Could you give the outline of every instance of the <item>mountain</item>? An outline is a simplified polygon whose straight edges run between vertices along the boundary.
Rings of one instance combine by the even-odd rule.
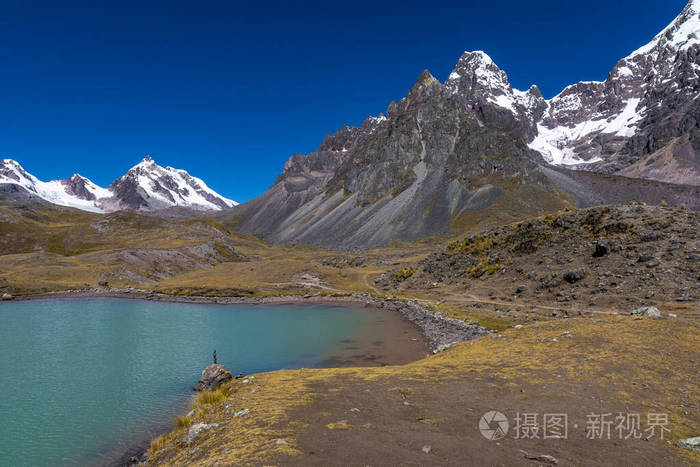
[[[57,180],[46,182],[41,181],[23,169],[19,163],[10,159],[3,159],[0,163],[0,186],[5,186],[3,192],[8,193],[12,190],[16,197],[20,196],[30,199],[40,199],[55,204],[72,207],[93,212],[103,212],[98,199],[112,196],[109,191],[96,185],[89,180],[77,174],[66,180]]]
[[[553,99],[545,100],[535,85],[525,92],[512,88],[505,73],[483,51],[465,52],[444,84],[425,71],[402,101],[390,104],[385,115],[367,118],[359,127],[346,126],[326,138],[315,153],[292,156],[274,185],[266,193],[234,210],[240,230],[276,242],[298,242],[345,248],[382,246],[394,240],[415,241],[423,237],[550,212],[570,205],[585,206],[634,200],[700,207],[700,170],[695,148],[700,118],[695,100],[699,92],[696,69],[700,70],[700,43],[695,36],[700,0],[693,0],[675,21],[647,46],[620,61],[604,83],[583,82],[569,87]]]
[[[700,185],[700,41],[700,0],[692,0],[672,23],[656,36],[652,41],[618,62],[604,82],[581,82],[568,87],[551,100],[545,102],[545,111],[531,121],[536,122],[537,132],[528,145],[542,154],[549,163],[577,166],[589,170],[691,185]],[[539,100],[532,109],[539,109],[542,104]]]
[[[505,73],[483,52],[465,52],[445,84],[486,124],[499,126],[508,125],[550,164],[573,168],[688,185],[700,185],[700,100],[700,20],[700,0],[692,0],[674,21],[646,45],[619,61],[604,82],[589,81],[573,84],[551,99],[545,100],[535,85],[525,92],[512,88]]]
[[[238,203],[223,197],[212,190],[200,179],[189,175],[186,171],[157,165],[151,157],[146,157],[123,176],[113,182],[108,188],[118,202],[120,209],[147,210],[156,210],[176,206],[187,207],[200,210],[218,210],[234,206]]]
[[[123,176],[116,180],[107,188],[100,187],[81,175],[75,174],[68,179],[42,182],[22,168],[18,162],[8,159],[0,160],[0,193],[16,198],[47,201],[54,204],[95,212],[110,212],[124,209],[146,211],[150,211],[174,207],[181,207],[198,210],[219,210],[236,206],[236,202],[223,197],[212,190],[200,179],[190,175],[185,171],[157,165],[151,157],[146,157]]]

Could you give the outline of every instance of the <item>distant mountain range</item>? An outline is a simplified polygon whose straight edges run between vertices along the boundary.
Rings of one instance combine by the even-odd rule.
[[[466,226],[545,213],[572,204],[585,206],[635,200],[700,206],[700,0],[692,0],[674,21],[646,45],[618,62],[604,82],[583,82],[570,86],[553,98],[545,101],[536,85],[524,92],[511,87],[506,74],[482,51],[464,53],[444,84],[439,82],[426,69],[403,100],[390,104],[385,115],[369,118],[359,127],[346,127],[327,137],[315,153],[292,156],[275,184],[265,194],[238,207],[240,230],[277,242],[297,241],[330,246],[355,247],[382,246],[393,240],[413,241],[427,236],[461,230]]]
[[[148,157],[105,189],[76,174],[67,180],[42,182],[24,171],[17,162],[7,159],[0,164],[0,191],[97,212],[125,209],[151,211],[178,206],[200,210],[223,210],[221,216],[234,216],[238,230],[275,242],[300,242],[334,247],[361,248],[382,246],[396,240],[407,241],[516,220],[569,207],[641,201],[700,209],[700,0],[691,0],[678,17],[649,43],[618,62],[604,82],[578,82],[547,101],[535,85],[525,92],[512,88],[507,75],[482,51],[464,52],[444,84],[425,70],[403,100],[389,104],[386,114],[368,118],[358,127],[346,126],[326,137],[315,153],[291,156],[274,185],[264,194],[239,206],[208,188],[205,183],[181,170],[160,167]]]
[[[116,180],[108,188],[102,188],[79,174],[75,174],[68,179],[45,182],[41,181],[29,173],[17,162],[11,159],[0,160],[0,191],[7,195],[11,193],[14,198],[39,199],[56,204],[94,212],[109,212],[125,209],[150,211],[173,207],[182,207],[197,210],[219,210],[235,206],[239,204],[222,196],[212,190],[200,179],[189,175],[186,171],[157,165],[151,157],[146,157],[124,175]]]

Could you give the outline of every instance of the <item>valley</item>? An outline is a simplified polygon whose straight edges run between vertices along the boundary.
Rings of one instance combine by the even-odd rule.
[[[41,388],[64,397],[74,395],[60,389],[82,382],[80,396],[61,405],[63,422],[75,429],[73,440],[85,435],[70,417],[93,404],[104,416],[104,432],[120,433],[119,444],[101,450],[95,464],[125,465],[598,465],[683,466],[700,464],[700,25],[700,0],[690,0],[674,20],[649,42],[618,60],[604,80],[574,82],[549,99],[534,84],[524,91],[514,88],[508,75],[484,50],[465,51],[442,82],[426,69],[379,113],[339,129],[288,158],[273,180],[239,205],[184,170],[159,165],[149,155],[104,188],[79,174],[45,183],[9,156],[0,162],[0,313],[4,318],[9,365],[22,361],[23,340],[59,362],[42,373],[31,364],[11,369],[13,408],[52,403]],[[195,132],[222,124],[227,138],[198,142],[213,163],[199,164],[234,190],[266,179],[249,170],[262,144],[297,137],[283,106],[265,104],[265,119],[246,118],[231,130],[226,119],[240,111],[229,102],[223,122],[209,122],[184,104],[186,91],[166,103],[195,112],[182,120]],[[69,464],[80,465],[92,456],[55,443],[50,447],[36,431],[15,439],[13,446],[28,446],[36,463],[55,463],[42,457],[43,448]],[[119,404],[111,400],[116,382],[91,392],[101,370],[119,382]],[[61,378],[74,370],[69,359],[81,360],[92,373]],[[12,412],[28,431],[40,426],[22,418],[25,409]],[[102,361],[118,356],[119,378]],[[217,99],[210,96],[191,105],[199,110]],[[17,387],[34,386],[27,401]],[[62,435],[61,424],[51,419],[52,433]],[[130,415],[109,419],[126,406]],[[150,414],[159,420],[145,430]],[[246,142],[246,132],[263,136]],[[153,385],[146,402],[138,398]],[[194,384],[204,391],[188,396]],[[21,460],[24,448],[12,451]]]

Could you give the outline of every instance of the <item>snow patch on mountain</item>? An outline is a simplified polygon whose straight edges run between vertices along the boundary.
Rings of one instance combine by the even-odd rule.
[[[640,98],[630,98],[626,103],[625,107],[620,114],[611,121],[608,124],[602,131],[604,133],[613,133],[619,136],[630,137],[635,134],[636,128],[635,124],[642,119],[641,113],[637,112],[637,108],[641,100]]]
[[[600,131],[602,128],[601,122],[592,122],[588,121],[570,127],[562,126],[551,129],[541,124],[537,126],[538,133],[534,140],[529,143],[529,147],[539,152],[547,162],[556,165],[575,165],[600,161],[600,158],[587,161],[580,159],[569,145],[570,142],[594,131]]]

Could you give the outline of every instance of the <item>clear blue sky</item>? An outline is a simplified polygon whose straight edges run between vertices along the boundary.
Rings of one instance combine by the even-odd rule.
[[[314,151],[325,135],[346,124],[358,125],[367,116],[384,111],[390,101],[402,98],[425,67],[441,80],[446,79],[462,51],[484,49],[509,76],[513,86],[525,90],[534,82],[548,98],[576,80],[604,80],[616,61],[650,40],[682,10],[686,0],[545,1],[373,2],[307,2],[301,7],[288,2],[182,1],[153,2],[145,1],[5,1],[0,6],[0,154],[12,157],[41,179],[65,178],[78,171],[104,187],[148,153],[160,164],[183,168],[207,181],[212,188],[237,201],[245,201],[265,191],[277,176],[289,155]]]

